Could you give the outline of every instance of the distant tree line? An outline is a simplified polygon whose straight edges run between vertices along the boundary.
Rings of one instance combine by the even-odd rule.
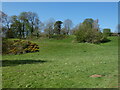
[[[2,23],[2,32],[3,37],[10,38],[26,38],[35,36],[38,37],[43,36],[41,35],[48,37],[48,38],[52,38],[58,36],[62,36],[75,35],[78,42],[85,42],[96,43],[104,41],[106,37],[107,38],[109,36],[116,35],[110,32],[112,31],[108,28],[103,29],[103,33],[100,29],[99,24],[99,20],[93,20],[92,18],[88,18],[83,21],[83,22],[79,24],[74,27],[73,26],[73,22],[69,19],[64,20],[66,21],[59,21],[61,20],[56,21],[52,18],[51,18],[43,23],[44,22],[41,22],[37,14],[38,13],[32,12],[22,12],[17,16],[18,15],[9,16],[3,12],[1,10],[0,12],[0,16],[1,14],[2,18],[0,18],[0,20]]]
[[[2,33],[5,37],[10,38],[24,38],[34,36],[40,37],[38,36],[42,33],[43,33],[47,35],[47,36],[54,35],[58,35],[62,34],[65,35],[69,35],[70,33],[71,28],[73,23],[72,22],[70,19],[66,19],[64,22],[60,21],[56,21],[52,18],[47,21],[44,23],[42,23],[39,19],[38,15],[36,13],[32,12],[23,12],[18,15],[19,16],[13,15],[14,16],[9,16],[3,12],[1,11],[0,13],[2,17],[0,20],[2,21]],[[65,27],[61,27],[61,24],[65,25],[63,26]],[[41,32],[42,31],[44,32]]]
[[[16,16],[16,15],[9,17],[9,16],[2,12],[1,11],[2,17],[2,30],[4,35],[6,35],[6,37],[11,38],[24,38],[28,36],[34,35],[34,33],[38,34],[40,32],[38,32],[40,28],[39,27],[41,23],[39,19],[37,14],[33,12],[23,12],[19,14],[21,15]]]

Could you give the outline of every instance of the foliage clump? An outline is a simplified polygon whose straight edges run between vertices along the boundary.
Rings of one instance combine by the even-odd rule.
[[[76,40],[79,42],[96,43],[106,42],[107,40],[107,39],[99,29],[98,21],[96,19],[95,21],[92,19],[85,19],[83,23],[80,24],[78,28],[75,32]]]
[[[104,36],[108,37],[106,36],[111,36],[111,29],[107,28],[106,28],[102,30],[104,31],[103,32]]]
[[[39,48],[37,44],[35,43],[29,42],[31,41],[19,40],[12,40],[14,41],[8,40],[3,40],[3,51],[2,49],[3,54],[20,54],[34,52],[38,52],[39,50]]]

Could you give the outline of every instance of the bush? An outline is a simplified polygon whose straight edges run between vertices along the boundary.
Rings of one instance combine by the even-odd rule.
[[[107,36],[111,36],[111,30],[106,28],[107,29],[103,29],[103,35],[107,37]]]
[[[14,40],[14,41],[5,40],[3,41],[3,45],[5,45],[5,46],[3,46],[3,52],[4,54],[23,54],[23,53],[29,53],[29,52],[38,52],[39,51],[39,48],[38,45],[36,43],[32,43],[30,41],[25,41],[25,40]],[[5,47],[6,46],[6,47]],[[6,48],[6,49],[5,49]]]
[[[107,37],[106,37],[100,32],[101,31],[92,27],[88,24],[81,24],[78,29],[78,30],[75,31],[76,39],[78,42],[82,42],[93,43],[101,43],[101,42],[106,40]]]
[[[87,31],[81,30],[77,30],[75,34],[76,35],[76,39],[78,42],[82,42],[93,43],[100,43],[103,39],[104,41],[105,37],[103,37],[102,33],[92,29],[90,31],[90,29]]]

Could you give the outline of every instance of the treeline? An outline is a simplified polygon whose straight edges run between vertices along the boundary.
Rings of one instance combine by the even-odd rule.
[[[38,32],[40,27],[38,26],[40,26],[40,22],[37,14],[32,12],[23,12],[19,14],[21,15],[15,16],[17,15],[9,16],[2,12],[2,31],[4,36],[5,34],[5,37],[10,38],[26,38],[26,37],[34,34],[34,32],[35,30],[37,34]]]
[[[18,15],[9,16],[3,12],[0,12],[2,17],[0,20],[2,21],[2,33],[3,37],[10,38],[20,38],[20,39],[24,38],[33,37],[33,36],[37,37],[44,36],[50,38],[60,38],[61,36],[63,37],[69,35],[75,35],[76,37],[76,41],[81,42],[98,43],[103,42],[107,40],[107,36],[115,35],[113,34],[112,34],[110,29],[109,28],[103,29],[103,32],[101,31],[98,23],[99,23],[98,19],[96,20],[91,19],[93,18],[88,18],[83,21],[83,22],[79,24],[74,27],[72,21],[69,19],[64,20],[66,21],[56,21],[52,18],[51,18],[45,22],[44,23],[40,21],[39,17],[38,17],[37,13],[31,12],[23,12]]]
[[[15,16],[17,15],[9,16],[3,12],[0,12],[2,15],[1,14],[2,18],[2,35],[3,33],[4,37],[11,38],[26,38],[30,36],[30,37],[33,36],[40,37],[38,36],[42,33],[46,34],[46,36],[50,37],[50,35],[58,35],[62,34],[64,35],[68,35],[70,34],[70,30],[73,24],[71,20],[67,19],[64,22],[60,21],[56,21],[52,18],[47,21],[44,23],[40,21],[38,15],[36,13],[32,12],[23,12],[19,14],[21,15]],[[61,25],[62,23],[64,27],[61,27]]]

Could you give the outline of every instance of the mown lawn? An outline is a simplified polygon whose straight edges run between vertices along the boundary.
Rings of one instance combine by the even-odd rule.
[[[2,71],[3,69],[2,76],[2,82],[3,88],[117,88],[118,76],[118,37],[110,37],[108,38],[112,41],[106,43],[98,44],[78,43],[73,43],[74,37],[70,37],[67,39],[62,40],[34,39],[33,42],[35,42],[39,45],[40,49],[40,52],[32,53],[17,55],[3,55],[3,64]],[[89,76],[96,74],[102,75],[102,77],[91,77]]]

